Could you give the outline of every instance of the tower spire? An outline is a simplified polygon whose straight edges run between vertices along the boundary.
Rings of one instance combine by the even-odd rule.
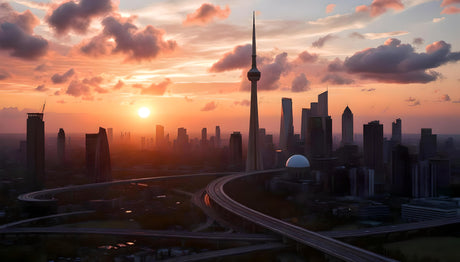
[[[252,44],[252,68],[257,68],[256,63],[256,44],[255,27],[255,11],[253,11],[253,27]]]

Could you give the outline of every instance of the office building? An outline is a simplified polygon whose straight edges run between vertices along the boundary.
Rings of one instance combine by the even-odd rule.
[[[365,166],[371,169],[375,170],[376,175],[375,179],[377,183],[384,183],[383,174],[383,125],[378,122],[380,121],[373,121],[363,126],[363,146],[364,162]]]
[[[164,132],[164,127],[160,125],[156,125],[156,146],[157,148],[161,148],[164,147],[165,143]]]
[[[342,115],[342,145],[346,145],[353,144],[353,114],[349,107],[347,106],[344,111]]]
[[[411,168],[412,162],[409,153],[409,148],[398,144],[392,148],[392,165],[391,190],[394,195],[406,197],[411,197],[412,188],[411,177]]]
[[[219,148],[221,145],[221,137],[220,126],[216,126],[215,129],[215,147]]]
[[[401,144],[402,140],[402,128],[401,119],[399,118],[395,120],[396,121],[392,123],[392,135],[391,140],[393,143],[394,144]]]
[[[252,46],[252,68],[248,71],[247,76],[251,84],[251,93],[250,114],[249,135],[248,142],[248,146],[246,166],[246,171],[263,170],[263,166],[261,154],[259,144],[258,134],[259,130],[258,109],[257,94],[257,82],[260,78],[261,74],[257,68],[256,61],[256,47],[255,24],[255,13],[253,13],[253,23]]]
[[[201,133],[201,146],[206,146],[208,141],[207,140],[207,128],[202,128]]]
[[[43,113],[28,113],[27,126],[27,182],[29,190],[38,190],[44,188],[45,178],[45,145]]]
[[[307,108],[302,108],[301,121],[301,140],[305,145],[306,141],[308,125],[309,118],[311,117],[311,110]]]
[[[361,168],[354,168],[350,169],[349,173],[350,189],[350,193],[352,196],[363,197],[370,197],[374,195],[375,187],[375,174],[373,169],[363,167]]]
[[[328,91],[326,91],[318,95],[318,113],[317,111],[318,116],[323,117],[327,117],[328,115]]]
[[[434,134],[432,134],[432,129],[430,128],[422,128],[421,131],[421,137],[419,147],[419,159],[422,160],[422,161],[436,156],[437,152],[437,136]]]
[[[87,174],[89,178],[95,182],[104,182],[112,180],[111,167],[110,153],[108,140],[106,130],[100,126],[98,134],[86,134],[86,156]]]
[[[279,148],[284,151],[287,151],[293,147],[294,139],[293,115],[292,112],[292,99],[288,98],[282,98],[281,121],[280,125],[280,129]]]
[[[65,137],[65,133],[63,129],[61,128],[60,128],[58,133],[57,140],[57,155],[58,165],[63,166],[65,163],[65,144],[66,140]]]
[[[242,169],[243,162],[242,151],[242,137],[240,132],[233,132],[230,137],[229,146],[230,164],[233,169],[240,170]]]
[[[184,150],[188,148],[189,140],[189,136],[187,135],[187,131],[185,128],[181,127],[179,128],[178,129],[178,133],[175,146],[176,146],[176,149],[180,150]]]

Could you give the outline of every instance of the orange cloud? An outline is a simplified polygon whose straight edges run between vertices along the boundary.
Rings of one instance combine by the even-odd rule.
[[[441,2],[441,7],[444,7],[450,5],[456,4],[460,4],[460,0],[443,0],[442,4]]]
[[[371,4],[370,6],[362,5],[356,7],[355,10],[357,13],[360,12],[370,12],[370,15],[373,17],[379,16],[385,13],[390,9],[396,10],[400,10],[404,9],[404,6],[401,0],[374,0]]]
[[[183,22],[184,25],[192,25],[196,24],[199,25],[203,25],[213,21],[215,19],[213,18],[225,19],[229,16],[230,12],[230,8],[227,6],[225,6],[225,9],[221,9],[221,7],[212,5],[213,4],[208,3],[204,3],[193,13],[192,14],[188,14],[186,18]]]
[[[336,4],[330,4],[326,6],[326,13],[329,13],[333,12],[333,11],[336,6]]]
[[[460,8],[454,6],[450,6],[445,8],[444,8],[442,12],[440,13],[443,14],[455,14],[460,13]]]

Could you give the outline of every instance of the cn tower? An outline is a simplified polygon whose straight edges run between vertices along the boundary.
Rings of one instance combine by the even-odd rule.
[[[251,84],[251,98],[250,115],[249,132],[248,147],[247,156],[246,171],[263,170],[263,168],[260,149],[258,135],[259,131],[258,112],[257,89],[257,82],[260,78],[261,74],[257,68],[256,61],[256,48],[255,25],[255,14],[253,11],[253,23],[252,46],[252,68],[248,71],[247,76]]]

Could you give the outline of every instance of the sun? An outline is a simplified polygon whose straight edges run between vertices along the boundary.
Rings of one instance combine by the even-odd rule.
[[[141,107],[140,109],[139,107],[138,114],[141,118],[147,118],[150,114],[150,110],[146,107]]]

